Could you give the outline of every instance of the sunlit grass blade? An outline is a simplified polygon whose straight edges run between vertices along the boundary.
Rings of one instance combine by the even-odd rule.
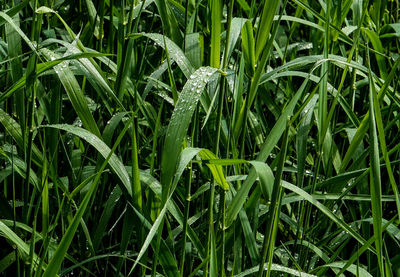
[[[195,108],[199,100],[205,86],[210,78],[218,69],[207,67],[196,70],[190,77],[179,96],[179,99],[173,113],[167,130],[163,153],[162,154],[162,161],[161,165],[162,169],[162,175],[161,179],[163,184],[163,199],[166,199],[168,194],[180,151],[186,132]]]
[[[29,245],[24,242],[18,235],[5,224],[1,221],[0,222],[0,231],[2,234],[4,236],[16,245],[16,247],[26,255],[28,256],[30,252]],[[33,257],[34,267],[38,267],[38,256],[34,253],[33,252]],[[44,269],[47,265],[43,265]],[[37,268],[36,268],[36,270],[42,270]]]

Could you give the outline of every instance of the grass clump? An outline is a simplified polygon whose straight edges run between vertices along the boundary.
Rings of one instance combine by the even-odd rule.
[[[282,276],[400,276],[399,113],[399,6],[397,1],[326,0],[322,1],[189,0],[103,1],[2,1],[0,16],[0,167],[0,275],[5,276]]]

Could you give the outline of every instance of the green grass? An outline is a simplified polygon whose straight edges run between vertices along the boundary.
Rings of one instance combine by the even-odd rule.
[[[0,276],[353,276],[400,276],[400,197],[398,185],[400,178],[400,116],[399,71],[400,5],[398,1],[324,0],[257,1],[253,0],[40,1],[1,1],[0,18]]]

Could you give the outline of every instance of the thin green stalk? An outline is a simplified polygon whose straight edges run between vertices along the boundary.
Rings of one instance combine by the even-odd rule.
[[[211,183],[210,186],[209,198],[208,213],[208,226],[206,250],[206,256],[209,260],[210,256],[210,251],[214,251],[210,248],[212,247],[211,240],[211,232],[213,232],[213,223],[214,220],[213,215],[214,204],[215,192],[215,185],[217,184]],[[208,261],[205,265],[205,270],[204,268],[203,276],[205,277],[209,275],[209,265]]]
[[[105,4],[105,0],[100,0],[100,5],[99,12],[100,16],[99,33],[99,48],[98,46],[99,52],[101,52],[103,51],[103,47],[104,27],[104,22]]]
[[[191,198],[191,193],[192,173],[192,163],[191,161],[188,175],[189,173],[188,179],[186,182],[186,195],[184,211],[184,222],[182,236],[183,236],[182,243],[182,247],[180,265],[180,272],[181,276],[184,276],[185,271],[185,261],[186,251],[187,231],[188,227],[189,213]]]
[[[132,147],[131,151],[132,157],[132,185],[133,199],[133,203],[138,210],[142,212],[142,208],[143,204],[141,186],[139,172],[139,163],[138,150],[137,133],[137,129],[138,125],[136,116],[135,116],[133,121],[132,122],[131,131],[132,129]]]
[[[329,124],[326,121],[328,101],[327,96],[328,98],[328,86],[327,88],[328,80],[329,62],[323,62],[321,69],[321,73],[322,83],[319,88],[320,88],[318,102],[319,139],[319,148],[321,152],[323,146],[321,145],[325,144],[325,139],[323,131],[325,130],[325,126]],[[330,28],[329,30],[330,22],[330,15],[331,11],[330,6],[331,4],[331,0],[327,1],[325,17],[325,25],[324,46],[323,55],[324,59],[328,59],[329,50],[330,34]]]
[[[27,79],[29,80],[28,85],[28,101],[29,101],[27,113],[27,122],[26,129],[28,133],[27,138],[27,142],[26,155],[25,162],[27,166],[26,169],[26,177],[23,188],[24,190],[24,202],[28,203],[30,198],[29,195],[29,183],[31,168],[32,151],[33,137],[34,130],[33,125],[35,113],[36,89],[36,74],[35,76],[37,58],[36,54],[32,54],[34,55],[29,59],[28,66],[28,75]],[[28,223],[29,218],[28,217],[29,213],[27,209],[28,208],[25,204],[23,211],[24,216],[25,214],[24,222]]]
[[[187,233],[188,227],[189,213],[191,200],[191,196],[192,174],[192,168],[193,164],[191,161],[190,163],[188,175],[188,179],[186,182],[186,195],[184,211],[183,233],[183,238],[181,255],[180,268],[180,272],[181,276],[184,276],[185,270],[185,263],[186,249]],[[196,124],[198,120],[198,109],[196,109],[193,127],[192,126],[191,139],[191,145],[194,145],[195,139],[197,132],[198,124]]]

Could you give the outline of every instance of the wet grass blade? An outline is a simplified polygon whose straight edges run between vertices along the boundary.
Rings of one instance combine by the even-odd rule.
[[[97,136],[102,137],[93,116],[90,111],[82,90],[79,84],[71,70],[70,70],[66,61],[60,64],[55,66],[54,69],[66,91],[71,102],[84,127],[91,132]],[[51,51],[43,48],[41,51],[46,57],[49,60],[60,58],[58,55]]]
[[[195,108],[206,85],[211,76],[218,70],[210,67],[202,67],[194,72],[184,86],[174,110],[167,131],[163,149],[161,166],[162,170],[163,196],[164,202],[169,192],[173,176],[185,135]]]

